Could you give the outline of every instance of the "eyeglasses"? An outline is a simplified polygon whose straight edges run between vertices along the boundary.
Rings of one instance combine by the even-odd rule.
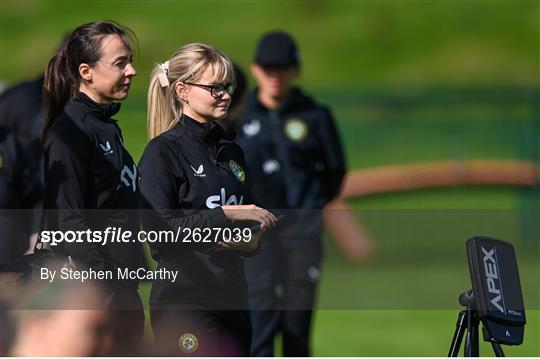
[[[184,82],[185,84],[199,87],[204,88],[210,91],[212,97],[217,98],[223,96],[226,91],[229,95],[232,95],[236,89],[236,88],[235,84],[226,84],[212,85],[208,85],[186,82]]]

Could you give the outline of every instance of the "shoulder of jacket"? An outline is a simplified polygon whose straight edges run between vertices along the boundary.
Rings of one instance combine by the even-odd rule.
[[[327,118],[332,118],[332,116],[331,111],[329,107],[324,105],[315,103],[315,105],[314,109],[323,116]]]
[[[323,110],[327,109],[327,107],[316,100],[315,98],[308,94],[304,93],[301,89],[297,88],[295,90],[295,95],[297,98],[296,102],[297,102],[303,107],[310,108],[314,110]]]
[[[172,154],[177,151],[179,145],[181,148],[184,144],[185,132],[174,132],[174,133],[169,130],[155,137],[149,141],[144,152],[168,154]]]
[[[20,100],[25,98],[28,94],[29,90],[34,86],[40,89],[40,87],[35,86],[33,81],[27,81],[20,83],[7,88],[0,95],[0,103],[4,101],[16,100]]]
[[[303,100],[301,104],[301,108],[309,113],[314,115],[313,118],[317,120],[322,118],[322,120],[332,118],[331,111],[329,107],[325,105],[320,103],[311,97],[303,95]]]
[[[156,168],[167,168],[176,176],[183,172],[181,162],[184,162],[183,147],[178,146],[183,146],[185,141],[179,141],[183,136],[171,136],[171,134],[162,133],[162,134],[150,140],[144,150],[139,162],[139,169],[143,174],[147,171],[156,171]]]
[[[171,145],[176,143],[179,145],[183,145],[186,140],[190,138],[187,136],[187,132],[181,127],[176,126],[168,130],[155,137],[152,141],[156,140],[155,141],[156,143],[160,143],[164,145],[166,144]]]
[[[52,125],[49,132],[54,134],[70,136],[78,138],[86,138],[90,139],[89,133],[91,132],[90,127],[85,119],[73,116],[70,116],[67,112],[63,111],[57,118]]]
[[[230,151],[243,157],[244,153],[244,152],[240,144],[239,144],[235,141],[230,141],[232,142],[228,142],[227,145]]]

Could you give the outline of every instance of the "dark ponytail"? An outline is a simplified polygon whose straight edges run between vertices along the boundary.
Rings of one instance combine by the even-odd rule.
[[[116,35],[120,37],[130,52],[133,53],[134,34],[130,29],[124,28],[111,21],[101,21],[82,25],[75,29],[65,40],[55,55],[49,62],[45,73],[44,84],[44,93],[47,115],[43,130],[43,138],[71,98],[77,93],[82,80],[79,73],[79,65],[85,63],[91,66],[95,65],[102,55],[101,50],[101,39],[108,35]]]
[[[49,62],[45,73],[44,86],[45,98],[47,111],[47,115],[43,130],[43,134],[44,136],[56,118],[63,110],[67,102],[75,94],[75,82],[70,73],[67,62],[67,58],[64,53],[63,49],[60,49]]]

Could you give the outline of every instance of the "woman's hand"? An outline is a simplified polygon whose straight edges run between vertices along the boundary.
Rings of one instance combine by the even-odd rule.
[[[221,207],[228,219],[234,222],[237,221],[254,221],[260,223],[261,227],[255,232],[250,234],[249,238],[240,236],[236,238],[232,238],[228,240],[219,242],[218,245],[225,250],[237,250],[247,252],[251,252],[257,248],[260,238],[264,231],[276,225],[277,219],[272,213],[267,210],[254,205],[228,205]]]
[[[261,232],[276,225],[277,219],[272,213],[265,209],[259,207],[255,205],[227,205],[221,207],[224,212],[226,217],[233,222],[238,221],[255,221],[261,223]]]
[[[256,250],[258,246],[259,241],[262,235],[263,231],[259,231],[251,234],[250,238],[243,237],[235,238],[238,240],[230,240],[218,242],[218,245],[224,250],[237,250],[245,252],[250,252]]]

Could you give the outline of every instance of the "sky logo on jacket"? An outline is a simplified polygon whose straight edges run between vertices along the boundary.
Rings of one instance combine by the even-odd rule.
[[[206,201],[207,208],[211,209],[216,208],[220,206],[231,205],[243,205],[243,194],[239,200],[235,194],[227,198],[226,191],[223,186],[220,190],[220,195],[213,195],[208,197]]]
[[[190,166],[194,173],[194,176],[197,177],[206,177],[206,174],[204,172],[204,167],[202,163],[196,170],[191,164]]]
[[[104,144],[99,143],[99,145],[101,149],[103,152],[104,156],[107,156],[113,154],[114,152],[111,148],[109,141],[105,141],[107,142]]]
[[[132,168],[128,167],[130,166],[124,165],[120,175],[121,182],[127,187],[132,189],[132,192],[136,192],[137,188],[137,167],[133,163]]]

